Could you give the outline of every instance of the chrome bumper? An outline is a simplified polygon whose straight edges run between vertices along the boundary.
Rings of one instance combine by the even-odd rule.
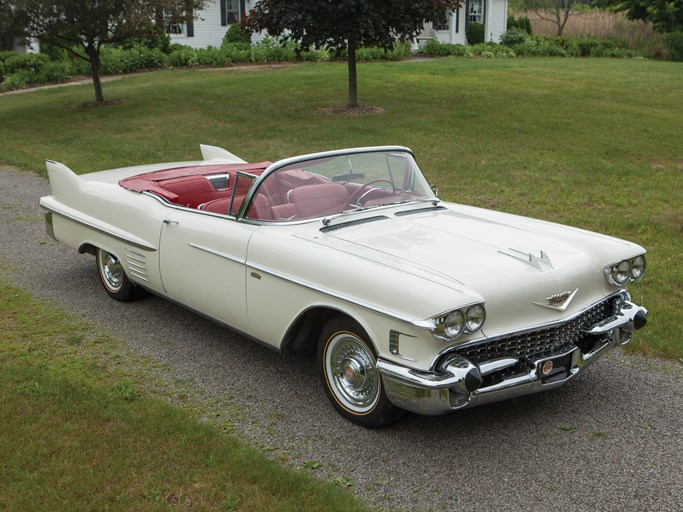
[[[447,355],[437,366],[436,371],[428,372],[411,369],[383,359],[378,360],[377,367],[382,376],[385,390],[390,401],[403,409],[423,415],[438,415],[457,410],[556,388],[575,377],[587,366],[617,346],[624,345],[630,341],[632,331],[644,327],[648,310],[631,302],[628,294],[624,292],[622,300],[617,301],[613,315],[583,330],[586,335],[596,337],[597,342],[591,350],[583,354],[578,347],[565,352],[533,361],[533,369],[525,374],[517,375],[481,388],[482,378],[489,374],[517,365],[521,361],[512,357],[499,358],[477,365],[460,356],[453,354]]]

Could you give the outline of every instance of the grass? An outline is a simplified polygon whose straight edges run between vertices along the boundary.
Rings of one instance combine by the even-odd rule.
[[[198,143],[223,146],[250,161],[273,160],[301,153],[334,148],[399,143],[413,148],[430,182],[436,182],[444,199],[517,213],[573,225],[632,240],[649,249],[649,269],[643,283],[631,287],[635,298],[651,309],[650,324],[634,338],[629,350],[677,359],[683,357],[679,327],[683,321],[683,269],[679,258],[683,250],[683,203],[680,188],[683,165],[680,143],[683,132],[683,66],[670,62],[573,59],[468,60],[451,58],[426,62],[381,63],[360,65],[360,102],[385,108],[385,114],[365,117],[328,116],[315,111],[345,101],[346,67],[342,64],[306,64],[267,70],[171,71],[134,75],[105,85],[105,97],[121,99],[123,103],[103,108],[73,108],[74,104],[90,100],[90,86],[72,87],[0,97],[0,155],[4,162],[44,173],[43,158],[62,161],[80,173],[134,164],[199,158]]]
[[[351,495],[332,483],[319,482],[310,477],[288,471],[208,425],[198,423],[188,414],[157,399],[146,397],[136,384],[135,377],[104,366],[103,361],[111,362],[115,341],[96,333],[93,327],[74,321],[52,306],[33,300],[25,293],[0,281],[0,314],[3,330],[0,346],[0,486],[1,510],[24,511],[47,510],[142,510],[341,511],[365,510]]]

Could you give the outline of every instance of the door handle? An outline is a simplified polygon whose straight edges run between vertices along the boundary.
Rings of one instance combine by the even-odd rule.
[[[163,222],[164,224],[169,225],[177,225],[180,223],[177,221],[166,219],[164,219]]]

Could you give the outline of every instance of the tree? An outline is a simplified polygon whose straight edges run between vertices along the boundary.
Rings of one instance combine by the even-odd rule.
[[[164,23],[159,23],[160,18],[169,23],[187,19],[204,4],[204,0],[15,0],[14,5],[23,14],[26,25],[26,36],[36,38],[42,43],[46,43],[63,48],[75,56],[89,62],[97,102],[104,102],[100,77],[101,60],[100,53],[103,45],[143,37],[154,39],[165,30]]]
[[[640,20],[652,22],[655,29],[661,32],[670,32],[683,31],[683,2],[680,0],[603,0],[599,3],[603,6],[615,7],[616,10],[625,11],[627,18],[634,20]]]
[[[299,49],[328,47],[339,51],[348,50],[348,107],[357,107],[357,87],[356,50],[363,46],[377,46],[390,50],[396,43],[413,39],[419,34],[425,21],[439,22],[445,20],[447,15],[461,5],[461,0],[260,0],[248,15],[246,25],[253,31],[266,31],[272,35],[295,41]]]
[[[23,35],[23,30],[24,22],[23,17],[20,12],[18,12],[13,4],[6,0],[0,0],[0,50],[11,50],[13,47],[14,38]]]
[[[572,12],[577,0],[524,0],[524,6],[526,10],[531,10],[540,18],[553,23],[557,25],[557,35],[561,36],[568,19]]]

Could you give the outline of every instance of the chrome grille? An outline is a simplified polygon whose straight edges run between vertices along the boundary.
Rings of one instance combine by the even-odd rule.
[[[477,364],[499,357],[512,356],[530,362],[571,350],[588,336],[581,333],[581,329],[594,324],[610,316],[613,310],[612,299],[606,299],[596,304],[580,315],[564,323],[543,329],[515,334],[504,337],[488,340],[473,345],[456,348],[454,352]]]

